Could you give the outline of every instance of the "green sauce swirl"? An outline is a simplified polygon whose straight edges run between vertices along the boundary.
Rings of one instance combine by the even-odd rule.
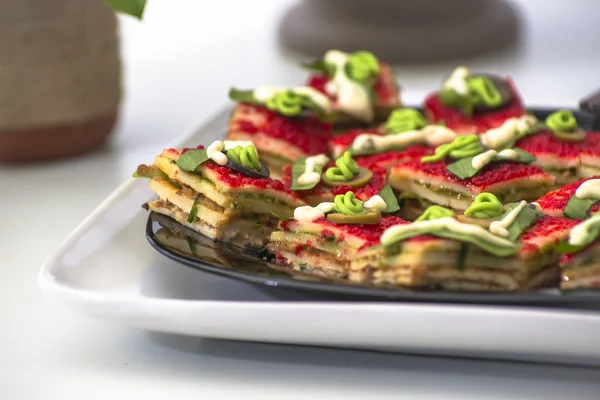
[[[552,131],[557,132],[575,132],[578,128],[577,122],[572,112],[568,110],[559,110],[549,115],[546,119],[546,124]]]
[[[422,215],[417,218],[414,222],[434,220],[443,218],[448,217],[454,217],[455,213],[451,210],[447,208],[440,206],[436,205],[432,205],[425,210]]]
[[[288,117],[292,117],[300,114],[306,101],[305,96],[296,93],[290,90],[285,90],[270,97],[265,104],[267,108],[280,114]]]
[[[344,195],[339,195],[335,196],[334,201],[336,211],[345,215],[357,215],[363,213],[364,211],[363,203],[355,198],[354,192],[349,191]]]
[[[407,108],[399,109],[393,111],[386,122],[385,129],[389,134],[396,134],[409,131],[419,130],[423,128],[427,125],[427,121],[420,111],[415,109]]]
[[[491,80],[489,78],[482,76],[476,76],[466,80],[471,92],[472,102],[476,105],[483,104],[488,107],[493,108],[499,107],[503,102],[502,96]]]
[[[261,169],[261,164],[258,157],[255,147],[252,145],[245,146],[247,147],[237,146],[227,151],[226,154],[227,157],[232,160],[236,163],[241,165],[249,169],[257,170],[257,171]]]
[[[472,157],[484,152],[484,150],[477,135],[458,136],[452,143],[443,144],[435,148],[434,155],[422,157],[421,161],[425,163],[440,161],[448,156],[457,159]]]
[[[475,197],[474,201],[464,213],[464,215],[468,216],[472,216],[475,218],[482,219],[493,218],[502,215],[504,211],[503,206],[496,196],[490,193],[481,193]]]
[[[362,82],[367,80],[376,78],[379,75],[380,71],[379,61],[373,53],[366,51],[358,51],[350,55],[346,65],[346,70],[349,77],[356,81]]]
[[[338,182],[350,181],[359,171],[359,167],[349,151],[345,151],[343,155],[336,160],[335,163],[337,167],[333,167],[326,170],[325,175],[326,178],[331,181],[340,181]]]

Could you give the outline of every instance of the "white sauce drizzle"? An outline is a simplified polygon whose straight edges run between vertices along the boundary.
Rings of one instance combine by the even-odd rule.
[[[335,207],[335,203],[333,202],[323,202],[319,204],[315,207],[321,210],[325,213],[332,212]]]
[[[475,169],[481,169],[495,159],[503,159],[514,160],[518,159],[519,155],[515,150],[511,149],[506,149],[499,152],[495,150],[489,150],[476,156],[472,160],[472,167]]]
[[[507,228],[514,222],[521,211],[529,204],[525,201],[521,201],[517,207],[512,210],[501,220],[492,222],[489,227],[489,231],[496,235],[504,237],[510,236]]]
[[[294,211],[294,219],[301,222],[311,222],[320,218],[323,218],[325,214],[321,209],[315,207],[307,206],[297,207]]]
[[[333,202],[322,202],[315,207],[307,206],[303,206],[297,207],[294,211],[294,219],[301,222],[311,222],[324,217],[326,213],[330,212],[334,209],[335,205]]]
[[[410,224],[395,225],[385,230],[380,239],[382,244],[389,243],[396,235],[401,234],[415,230],[426,232],[434,230],[445,229],[458,233],[474,236],[500,247],[504,247],[513,246],[513,243],[497,236],[477,225],[461,223],[452,217],[445,217],[439,219],[433,220],[414,222]]]
[[[256,88],[253,93],[253,97],[259,102],[264,103],[273,96],[286,90],[290,90],[298,94],[304,95],[308,97],[323,110],[327,114],[331,113],[333,106],[331,101],[326,95],[311,87],[307,86],[302,86],[294,88],[289,88],[282,86],[276,86],[264,85]]]
[[[327,83],[326,88],[327,93],[333,96],[337,96],[337,102],[340,110],[356,119],[367,122],[372,122],[374,118],[374,112],[369,93],[359,84],[348,77],[345,70],[345,65],[349,58],[349,54],[336,50],[329,50],[324,57],[324,62],[335,65],[336,69],[335,73],[331,80]]]
[[[318,165],[325,165],[329,160],[329,158],[323,154],[318,154],[320,155],[311,156],[305,159],[305,170],[298,178],[297,182],[301,185],[315,184],[319,182],[321,177],[320,173],[314,172],[314,168]]]
[[[215,141],[207,147],[207,156],[217,164],[223,166],[227,164],[228,159],[226,155],[221,151],[224,149],[224,145],[223,141]]]
[[[497,155],[497,151],[493,150],[489,150],[474,157],[473,158],[471,164],[472,167],[477,170],[482,168],[493,160]]]
[[[593,225],[600,223],[600,216],[593,216],[572,228],[569,234],[569,238],[568,243],[575,246],[580,246],[585,245],[588,240],[589,232],[589,228]]]
[[[480,135],[480,141],[487,149],[499,149],[509,144],[519,136],[524,133],[534,125],[537,121],[536,117],[531,115],[522,115],[524,116],[507,119],[501,126],[487,130],[486,132]]]
[[[576,197],[583,199],[600,199],[600,179],[592,179],[584,182],[578,187],[575,193]]]
[[[387,205],[383,198],[379,195],[375,195],[363,203],[363,207],[368,209],[372,209],[381,211],[385,211],[387,209]]]
[[[533,202],[529,204],[533,206],[534,208],[535,206],[536,211],[538,211],[540,213],[544,212],[543,211],[542,207],[537,202]]]
[[[357,136],[352,143],[351,147],[356,150],[372,150],[381,151],[390,148],[402,148],[413,144],[424,143],[430,146],[439,146],[439,145],[452,142],[458,136],[455,131],[446,127],[439,125],[429,125],[420,130],[409,131],[394,135],[380,135],[364,133]]]
[[[442,88],[448,90],[452,90],[462,95],[466,95],[469,94],[470,90],[467,83],[467,78],[470,74],[470,70],[465,67],[457,67],[451,74],[443,83]]]
[[[207,148],[207,154],[208,158],[212,160],[217,164],[223,166],[227,164],[228,160],[227,156],[222,152],[229,150],[238,146],[246,147],[254,144],[250,141],[236,141],[226,140],[224,141],[216,141],[210,144]]]

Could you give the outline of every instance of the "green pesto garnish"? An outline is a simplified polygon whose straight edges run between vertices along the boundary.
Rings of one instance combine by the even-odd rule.
[[[409,108],[402,109],[399,109],[392,111],[385,125],[385,131],[389,134],[396,134],[409,131],[419,130],[425,127],[428,123],[422,113],[415,109]]]
[[[380,73],[379,61],[373,53],[366,51],[358,51],[350,55],[346,64],[346,72],[351,79],[360,82],[364,82],[371,79],[375,79]]]
[[[458,159],[469,157],[472,157],[484,152],[484,150],[477,135],[468,135],[466,136],[459,136],[450,143],[444,144],[437,147],[434,152],[434,155],[426,156],[421,159],[422,162],[426,163],[439,161],[447,157]]]
[[[268,99],[265,104],[267,108],[280,114],[289,117],[296,116],[302,112],[303,108],[307,101],[307,97],[289,90],[286,90],[281,92],[276,93]]]
[[[503,211],[503,206],[496,196],[490,193],[481,193],[475,197],[474,201],[464,213],[467,216],[471,216],[475,218],[484,219],[493,218],[502,215]]]
[[[229,150],[227,150],[226,155],[229,159],[242,166],[248,169],[251,169],[259,171],[261,168],[261,164],[259,160],[258,155],[254,146],[253,145],[249,145],[245,147],[237,146]]]
[[[503,100],[501,94],[490,79],[484,76],[475,76],[467,79],[467,83],[470,89],[472,102],[475,106],[480,105],[484,105],[490,108],[496,108],[500,106]]]
[[[423,214],[416,219],[415,222],[423,221],[427,221],[434,220],[447,217],[454,217],[455,213],[451,210],[447,208],[440,206],[436,205],[432,205],[427,208],[423,213]]]
[[[346,215],[353,215],[362,214],[364,211],[363,203],[359,200],[355,198],[355,196],[353,192],[348,191],[345,195],[338,195],[334,197],[335,210],[339,213]]]
[[[578,128],[577,122],[572,112],[568,110],[559,110],[549,115],[546,119],[546,125],[554,132],[575,132]]]
[[[359,167],[349,151],[345,151],[344,154],[335,161],[336,167],[332,167],[326,170],[325,176],[329,181],[336,182],[344,182],[352,180],[359,171]]]

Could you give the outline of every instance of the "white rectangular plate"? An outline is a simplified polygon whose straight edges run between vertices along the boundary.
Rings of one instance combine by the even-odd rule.
[[[253,285],[207,274],[178,264],[159,255],[147,243],[144,232],[147,214],[140,206],[153,196],[145,181],[131,179],[123,184],[68,236],[60,247],[44,264],[39,275],[39,285],[47,295],[74,310],[109,321],[149,330],[225,339],[379,350],[427,354],[596,365],[600,366],[600,347],[596,344],[600,329],[600,311],[591,308],[587,310],[386,302],[352,302],[308,301],[297,294],[283,292],[279,289]],[[227,109],[205,126],[190,133],[176,143],[173,147],[203,145],[222,136],[229,113]]]

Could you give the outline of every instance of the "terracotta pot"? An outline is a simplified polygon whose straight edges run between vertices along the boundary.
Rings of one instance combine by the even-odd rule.
[[[45,160],[79,154],[100,147],[109,136],[115,124],[121,96],[121,69],[116,15],[100,0],[0,0],[0,56],[2,60],[0,70],[0,161],[13,162]]]

